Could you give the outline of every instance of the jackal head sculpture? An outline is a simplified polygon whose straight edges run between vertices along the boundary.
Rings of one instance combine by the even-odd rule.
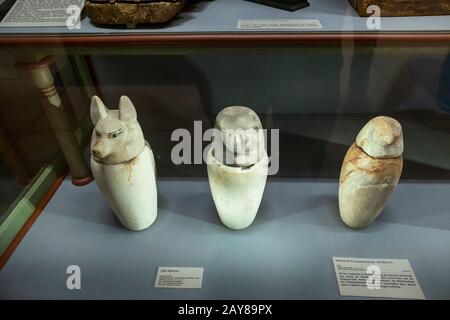
[[[126,162],[138,156],[144,149],[145,145],[145,141],[142,130],[137,120],[137,116],[135,108],[130,99],[126,96],[120,97],[119,108],[116,110],[109,110],[104,104],[99,97],[93,96],[91,102],[90,113],[92,121],[95,126],[92,134],[91,145],[91,154],[94,160],[100,163],[107,164],[114,164]]]

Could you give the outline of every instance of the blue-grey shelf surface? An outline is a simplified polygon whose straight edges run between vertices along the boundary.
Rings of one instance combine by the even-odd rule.
[[[310,0],[310,7],[293,12],[286,11],[242,0],[214,0],[200,2],[182,12],[177,18],[163,26],[140,26],[134,29],[128,29],[124,27],[117,27],[97,26],[92,24],[87,17],[83,19],[79,30],[62,27],[19,28],[13,27],[0,27],[0,35],[60,35],[127,34],[162,34],[173,33],[177,34],[190,33],[208,34],[246,32],[362,32],[371,32],[367,26],[367,18],[358,16],[347,0]],[[381,30],[374,32],[450,32],[450,16],[429,16],[427,17],[387,17],[381,19]],[[257,31],[238,29],[238,20],[253,20],[256,19],[318,19],[324,28],[316,29],[291,30],[287,29],[271,30],[270,29]]]
[[[158,182],[159,208],[157,221],[145,231],[131,232],[122,228],[104,200],[95,183],[82,187],[75,187],[66,179],[0,273],[0,299],[45,299],[49,298],[68,299],[201,299],[300,299],[304,298],[333,299],[343,298],[339,294],[332,262],[332,256],[379,258],[396,258],[409,259],[427,299],[450,299],[450,184],[446,182],[402,181],[377,222],[365,230],[353,230],[345,226],[339,218],[337,202],[337,183],[333,181],[273,180],[268,183],[260,210],[254,224],[247,229],[238,231],[229,230],[221,224],[212,200],[207,179],[194,180],[162,180]],[[157,266],[205,267],[202,289],[154,289]],[[81,269],[81,290],[68,290],[66,268],[70,265],[78,265]]]

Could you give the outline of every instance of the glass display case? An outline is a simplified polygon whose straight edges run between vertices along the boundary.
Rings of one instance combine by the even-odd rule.
[[[0,27],[0,202],[0,299],[339,299],[362,298],[366,294],[345,294],[336,263],[336,257],[371,259],[406,259],[425,299],[450,299],[450,16],[361,17],[348,0],[309,0],[310,6],[290,12],[244,0],[216,0],[212,1],[188,1],[177,16],[166,24],[115,26],[93,24],[83,11],[79,27]],[[382,141],[402,139],[400,176],[355,166],[380,180],[376,183],[389,189],[390,196],[365,228],[353,228],[342,220],[343,172],[348,161],[347,152],[352,145],[368,158],[372,155],[357,140],[372,141],[378,129],[363,138],[358,134],[370,120],[380,116],[395,119],[402,127],[391,140],[382,132]],[[240,190],[225,172],[214,173],[207,161],[208,129],[220,128],[221,111],[228,106],[246,106],[255,112],[265,133],[269,163],[265,178]],[[123,188],[117,180],[101,185],[112,173],[93,168],[92,151],[104,133],[109,142],[124,132],[129,135],[139,126],[154,158],[153,172],[140,173],[136,163],[128,159],[117,160],[129,175]],[[169,289],[154,282],[163,268],[203,268],[200,287]],[[133,231],[113,213],[135,203],[138,216],[148,198],[155,207],[155,219],[141,231]],[[365,186],[361,191],[350,193],[345,201],[365,203],[354,212],[358,215],[383,197]],[[141,188],[131,189],[131,175],[155,178],[156,187],[138,199]],[[248,223],[227,222],[222,210],[239,217],[253,210],[257,216]],[[119,107],[111,128],[102,133],[97,124]],[[230,165],[231,170],[251,170],[251,166]],[[402,297],[384,293],[373,297]],[[128,149],[137,138],[120,146]],[[352,188],[359,188],[359,181],[350,181]],[[383,156],[375,161],[390,161],[391,157]],[[120,119],[123,129],[114,127]],[[389,186],[389,178],[398,181]]]

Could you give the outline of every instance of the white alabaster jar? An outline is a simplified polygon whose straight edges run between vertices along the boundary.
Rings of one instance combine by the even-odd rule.
[[[157,201],[156,172],[153,152],[144,139],[143,134],[138,122],[135,109],[129,98],[124,96],[121,97],[118,110],[108,110],[99,98],[95,96],[92,100],[91,107],[91,117],[95,126],[91,143],[91,169],[96,182],[108,203],[120,221],[127,229],[135,231],[143,230],[152,225],[157,216]]]
[[[349,226],[353,228],[364,228],[368,226],[379,216],[398,184],[403,166],[403,138],[401,125],[395,119],[387,117],[376,117],[367,123],[358,135],[356,141],[349,149],[344,159],[341,169],[339,187],[339,206],[341,219]]]
[[[215,146],[209,149],[207,155],[207,164],[208,176],[212,195],[219,217],[224,225],[232,229],[241,229],[246,228],[252,224],[258,212],[263,195],[267,179],[269,159],[266,151],[261,122],[255,112],[248,108],[237,106],[226,108],[219,113],[216,119],[216,128],[221,138],[220,142],[215,141]],[[223,150],[220,156],[216,153]],[[230,163],[226,161],[232,159]]]

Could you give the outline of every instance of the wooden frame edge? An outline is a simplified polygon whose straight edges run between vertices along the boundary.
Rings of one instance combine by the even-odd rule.
[[[92,46],[96,47],[110,44],[119,45],[142,44],[154,45],[161,44],[169,45],[216,44],[228,44],[235,43],[241,45],[245,45],[251,43],[273,43],[284,42],[288,43],[297,42],[372,42],[380,41],[395,42],[422,42],[426,43],[435,42],[450,42],[450,32],[416,32],[412,33],[398,32],[372,33],[364,33],[359,33],[250,33],[188,34],[135,34],[121,35],[103,34],[81,35],[55,35],[51,36],[37,35],[0,35],[0,45],[49,45]]]
[[[25,223],[20,229],[18,233],[14,237],[0,257],[0,270],[5,266],[9,259],[12,255],[27,233],[39,216],[64,180],[67,175],[67,172],[59,175],[53,182],[41,200],[37,205],[32,213]]]

